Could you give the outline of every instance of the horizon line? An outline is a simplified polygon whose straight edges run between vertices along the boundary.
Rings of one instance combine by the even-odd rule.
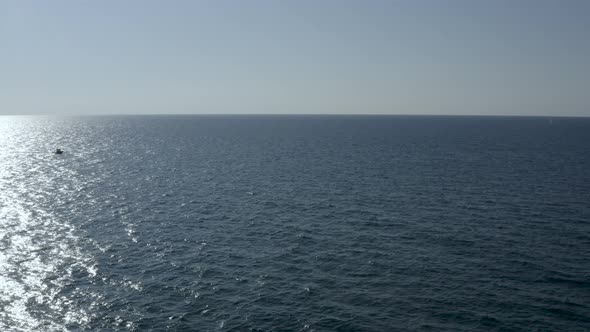
[[[54,113],[46,114],[42,113],[20,114],[0,114],[0,116],[43,117],[90,117],[113,116],[384,116],[382,117],[393,116],[428,117],[527,117],[550,118],[590,118],[590,115],[534,115],[512,114],[431,114],[385,113],[234,113],[229,112],[225,113],[90,113],[86,114],[64,113]]]

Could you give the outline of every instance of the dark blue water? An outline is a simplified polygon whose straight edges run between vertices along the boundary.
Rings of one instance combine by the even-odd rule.
[[[590,118],[553,118],[352,116],[140,116],[134,117],[64,118],[0,118],[0,331],[120,330],[143,331],[548,331],[590,331]],[[51,154],[58,146],[66,152],[62,155]]]

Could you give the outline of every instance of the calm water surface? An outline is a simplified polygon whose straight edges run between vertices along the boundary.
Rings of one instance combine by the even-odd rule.
[[[590,119],[553,118],[350,116],[139,116],[82,118],[0,117],[0,331],[168,331],[387,331],[590,331]],[[58,146],[66,151],[62,156],[52,153]]]

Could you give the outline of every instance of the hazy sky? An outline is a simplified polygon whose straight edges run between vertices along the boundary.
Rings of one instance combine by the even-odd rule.
[[[284,0],[187,1],[111,0],[90,1],[38,0],[0,0],[0,114],[44,113],[358,113],[431,114],[590,115],[590,1],[584,0],[456,0],[383,0]]]

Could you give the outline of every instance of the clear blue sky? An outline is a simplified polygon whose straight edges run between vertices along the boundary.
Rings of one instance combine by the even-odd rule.
[[[0,114],[53,113],[347,113],[438,114],[590,115],[590,1],[582,0],[444,0],[356,0],[250,0],[170,1],[132,0],[73,1],[57,0],[0,0]]]

